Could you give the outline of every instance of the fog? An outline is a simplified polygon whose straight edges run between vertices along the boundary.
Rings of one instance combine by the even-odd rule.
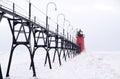
[[[38,8],[44,13],[46,12],[46,6],[48,2],[55,2],[57,6],[57,12],[54,11],[54,6],[51,5],[49,11],[48,15],[56,22],[57,14],[62,13],[64,13],[66,17],[67,20],[69,20],[71,25],[75,27],[74,28],[82,29],[85,35],[85,45],[86,51],[120,51],[120,21],[120,1],[118,0],[46,0],[31,0],[32,4],[33,4]],[[0,51],[9,50],[10,48],[12,36],[10,30],[7,20],[3,19],[1,23],[0,24],[0,42],[1,46],[0,47]],[[23,0],[17,1],[19,0],[12,0],[18,5],[28,11],[28,5],[26,1],[27,0]],[[32,10],[33,15],[34,14],[36,13],[40,19],[44,22],[45,22],[45,15],[41,13],[36,11],[37,10]],[[51,26],[54,26],[52,24],[51,22]],[[51,28],[53,27],[49,27]]]

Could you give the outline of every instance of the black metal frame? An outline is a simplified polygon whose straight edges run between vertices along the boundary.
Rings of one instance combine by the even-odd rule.
[[[6,14],[4,12],[0,12],[0,23],[2,19],[4,14]]]
[[[59,65],[63,64],[61,62],[61,54],[63,54],[63,57],[65,60],[66,61],[68,55],[68,59],[69,58],[73,56],[75,56],[75,55],[80,53],[79,46],[74,43],[70,40],[67,39],[69,38],[65,38],[64,33],[64,28],[63,31],[63,36],[59,35],[58,33],[59,29],[57,24],[57,33],[55,33],[49,30],[48,25],[48,23],[46,23],[46,28],[45,28],[39,24],[36,23],[36,17],[33,22],[32,20],[31,22],[31,2],[29,5],[29,18],[24,17],[20,15],[15,12],[15,5],[13,2],[13,9],[12,11],[10,10],[5,9],[4,7],[0,7],[0,22],[4,17],[7,18],[11,31],[12,35],[13,42],[12,43],[8,65],[6,76],[7,77],[9,76],[10,68],[12,60],[12,58],[15,48],[20,45],[23,45],[27,47],[29,51],[30,55],[31,62],[30,67],[32,67],[33,72],[33,76],[36,76],[35,66],[34,65],[34,56],[37,49],[41,47],[45,49],[46,51],[45,64],[44,62],[45,66],[47,63],[47,59],[49,64],[50,69],[52,69],[51,60],[49,51],[52,49],[55,49],[53,59],[53,63],[55,60],[56,54],[57,52],[58,57]],[[32,52],[31,44],[30,39],[31,41],[31,33],[33,33],[34,41],[34,45],[33,50]],[[25,38],[24,40],[19,39],[21,33],[22,34],[23,34]],[[12,18],[8,17],[3,14],[8,14],[12,16],[14,17]],[[38,42],[39,40],[43,40],[43,44],[39,44]],[[46,22],[48,22],[48,16],[46,16]],[[17,28],[19,24],[20,26],[20,28],[16,30],[16,26]],[[52,46],[52,43],[54,43],[54,46]]]
[[[45,64],[46,66],[47,60],[48,59],[50,69],[52,69],[52,67],[50,57],[49,52],[51,49],[55,49],[54,54],[53,62],[55,59],[55,55],[57,52],[59,60],[59,64],[61,65],[61,61],[58,47],[58,34],[52,33],[48,31],[50,30],[43,28],[42,28],[38,26],[33,26],[33,30],[34,42],[33,54],[33,58],[34,58],[35,52],[37,49],[41,47],[45,49],[46,50],[46,54],[44,66]],[[44,44],[38,44],[39,39],[40,40],[43,40]],[[53,46],[51,46],[52,41],[54,43],[56,44]],[[52,40],[53,37],[54,40]]]
[[[1,67],[1,63],[0,65],[0,79],[3,79],[2,71]]]
[[[31,36],[31,30],[32,32],[31,27],[32,29],[31,24],[30,18],[31,16],[31,11],[30,13],[31,9],[31,4],[29,4],[29,19],[27,19],[15,13],[15,5],[13,2],[13,11],[10,11],[3,8],[3,7],[4,6],[0,7],[1,13],[0,21],[3,17],[7,18],[11,31],[12,35],[13,42],[12,43],[10,54],[8,65],[8,66],[6,74],[6,78],[7,77],[9,76],[10,68],[12,60],[13,54],[14,51],[17,46],[22,45],[26,46],[28,49],[30,54],[31,64],[32,64],[33,76],[37,76],[36,75],[34,64],[34,62],[32,56],[32,51],[30,42]],[[6,14],[4,13],[12,15],[14,17],[12,19],[8,17],[2,15]],[[23,34],[25,38],[24,40],[19,39],[21,33],[22,34]],[[17,25],[20,25],[20,28],[18,29],[15,28],[19,26]],[[27,31],[26,29],[27,27]]]
[[[29,22],[25,22],[21,19],[9,19],[8,17],[8,20],[12,34],[13,38],[13,43],[12,43],[10,55],[8,67],[6,75],[8,77],[9,76],[9,72],[11,64],[13,53],[15,48],[20,45],[23,45],[27,47],[30,53],[30,56],[33,70],[33,76],[36,76],[35,67],[34,66],[34,62],[32,57],[32,53],[30,41],[31,32],[31,28],[30,26],[29,28],[30,24]],[[17,39],[20,37],[19,36],[21,35],[19,34],[24,34],[25,38],[24,42],[23,39],[22,41]],[[21,24],[20,28],[17,30],[14,28],[19,24]],[[27,33],[26,31],[25,27],[26,29],[26,26],[29,30]],[[15,37],[15,32],[17,34]]]

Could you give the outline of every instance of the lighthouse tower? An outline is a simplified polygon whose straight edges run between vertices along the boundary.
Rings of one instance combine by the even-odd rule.
[[[80,50],[81,52],[85,50],[85,49],[84,45],[85,47],[84,42],[84,35],[81,29],[77,32],[77,34],[76,39],[77,37],[76,42],[80,47]]]

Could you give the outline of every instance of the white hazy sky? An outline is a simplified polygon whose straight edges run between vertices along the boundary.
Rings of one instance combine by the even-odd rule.
[[[55,2],[57,6],[57,12],[54,11],[54,7],[52,4],[49,8],[49,13],[48,13],[51,18],[56,21],[57,14],[62,13],[64,13],[66,17],[74,27],[75,28],[77,28],[82,29],[85,34],[85,44],[86,50],[91,51],[120,51],[120,21],[120,1],[118,0],[31,0],[32,4],[33,4],[37,7],[43,12],[45,13],[46,11],[46,4],[49,2]],[[3,19],[0,25],[0,44],[4,46],[1,47],[0,45],[0,50],[7,49],[5,46],[7,44],[9,46],[12,36],[11,36],[9,27],[6,20]],[[26,10],[27,10],[28,6],[26,0],[10,0],[13,1],[22,8]],[[45,21],[45,15],[44,15],[37,11],[33,8],[31,13],[37,16],[43,21]],[[9,3],[8,0],[4,0],[2,1],[7,1],[8,4]],[[7,40],[6,38],[7,36]],[[51,24],[52,26],[52,23]],[[3,34],[4,33],[6,34]]]

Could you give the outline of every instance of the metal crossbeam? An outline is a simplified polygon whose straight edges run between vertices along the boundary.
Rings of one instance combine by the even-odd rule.
[[[30,55],[32,66],[33,72],[33,76],[36,76],[35,67],[34,66],[34,62],[32,57],[32,53],[30,41],[31,29],[30,31],[31,28],[26,25],[22,24],[22,22],[24,20],[20,20],[21,22],[18,23],[18,19],[8,19],[8,20],[10,27],[13,38],[13,41],[11,49],[10,56],[9,60],[8,67],[6,75],[7,78],[9,76],[9,72],[11,64],[13,53],[15,48],[20,45],[25,45],[28,49],[30,53]],[[21,24],[20,28],[17,30],[20,30],[16,32],[18,32],[16,36],[15,35],[16,30],[15,29],[17,25],[17,24]],[[23,34],[25,38],[26,39],[21,41],[20,39],[18,42],[18,40],[20,36],[20,34]],[[28,27],[29,31],[27,32],[26,31],[25,27]],[[30,33],[29,34],[28,37],[26,33]],[[23,30],[20,29],[24,28],[23,29]]]
[[[16,47],[20,45],[23,45],[27,47],[29,51],[30,55],[31,65],[30,63],[30,68],[32,68],[33,74],[33,76],[36,76],[36,73],[34,63],[34,58],[36,50],[41,47],[42,48],[44,48],[46,52],[45,61],[45,65],[47,64],[47,60],[50,68],[51,70],[52,68],[52,67],[50,55],[49,51],[52,49],[54,49],[54,55],[52,59],[53,59],[53,63],[55,61],[56,53],[58,56],[58,60],[60,65],[62,64],[61,62],[61,58],[62,54],[64,59],[65,59],[66,62],[68,56],[68,58],[69,58],[76,55],[80,53],[79,46],[67,38],[64,37],[64,29],[63,32],[63,36],[59,35],[58,32],[59,28],[58,30],[58,24],[57,27],[57,33],[56,33],[52,31],[47,28],[45,28],[41,25],[37,23],[36,24],[36,19],[32,20],[31,19],[31,3],[29,3],[29,13],[28,18],[24,16],[21,15],[15,11],[15,5],[13,2],[13,10],[12,10],[8,8],[6,9],[4,5],[0,6],[0,20],[1,22],[2,18],[7,18],[11,31],[12,35],[13,42],[12,43],[8,65],[6,76],[7,77],[9,76],[10,68],[12,60],[13,53]],[[34,45],[33,50],[32,52],[31,45],[31,41],[30,43],[31,37],[31,31],[33,33],[34,41]],[[13,16],[13,18],[6,16],[4,15],[7,14]],[[24,38],[25,39],[20,39],[21,35],[22,34]],[[41,41],[42,39],[43,43],[41,45]],[[54,44],[54,45],[52,44],[53,42]],[[48,26],[47,24],[46,26]],[[67,36],[68,38],[68,35]]]

